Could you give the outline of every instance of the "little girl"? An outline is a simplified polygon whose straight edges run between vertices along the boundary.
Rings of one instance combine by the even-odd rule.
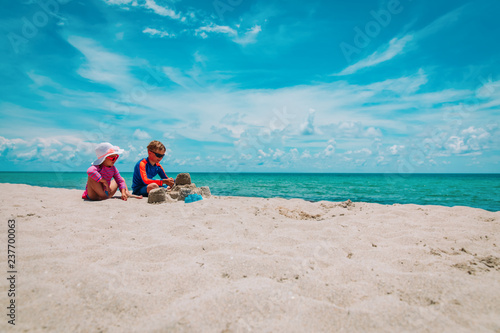
[[[141,196],[132,195],[129,191],[123,178],[122,178],[114,164],[123,150],[118,147],[106,142],[98,145],[95,150],[96,151],[97,159],[93,162],[91,167],[87,171],[89,177],[85,190],[82,196],[83,199],[94,200],[104,200],[112,197],[116,192],[119,187],[122,200],[126,201],[130,197],[141,199]]]

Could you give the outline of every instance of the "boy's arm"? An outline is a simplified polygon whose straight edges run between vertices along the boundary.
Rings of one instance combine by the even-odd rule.
[[[160,163],[157,163],[158,168],[159,166],[158,172],[159,176],[163,179],[168,179],[168,177],[165,172],[163,168]]]
[[[161,164],[157,163],[158,167],[159,167],[158,172],[159,176],[162,178],[162,183],[167,185],[172,186],[174,185],[174,180],[173,178],[169,178],[166,174]]]
[[[144,184],[148,185],[152,183],[156,183],[158,186],[162,186],[163,183],[162,180],[156,180],[148,178],[146,170],[146,165],[147,161],[145,159],[139,163],[139,170],[140,176]]]

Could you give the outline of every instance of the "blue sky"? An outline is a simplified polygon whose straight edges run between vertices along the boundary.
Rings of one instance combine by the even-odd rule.
[[[105,140],[126,150],[116,164],[120,171],[132,171],[137,160],[146,155],[146,146],[151,139],[161,140],[167,147],[168,155],[162,163],[167,171],[268,172],[499,172],[500,49],[498,16],[500,5],[499,1],[413,1],[409,0],[299,1],[218,0],[214,1],[154,0],[54,0],[3,2],[0,14],[0,170],[85,171],[94,158],[94,145]]]

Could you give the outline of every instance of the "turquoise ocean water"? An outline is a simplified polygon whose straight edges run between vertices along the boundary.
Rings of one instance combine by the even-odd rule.
[[[300,198],[311,201],[343,201],[347,200],[369,202],[384,204],[405,204],[409,203],[425,205],[466,206],[495,211],[500,211],[500,174],[336,174],[273,173],[191,173],[192,181],[198,186],[209,186],[213,195],[228,196]],[[0,172],[0,183],[20,183],[38,186],[84,190],[87,177],[85,172],[54,173],[50,172]],[[121,172],[130,189],[132,187],[132,172]],[[169,176],[175,177],[176,173],[168,172]]]

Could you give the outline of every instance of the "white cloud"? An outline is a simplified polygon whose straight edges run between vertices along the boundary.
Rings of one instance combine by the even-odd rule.
[[[26,140],[18,138],[10,139],[0,136],[0,155],[4,158],[15,163],[38,162],[45,167],[49,165],[54,169],[51,171],[72,171],[76,170],[83,165],[89,165],[95,158],[95,144],[83,140],[78,137],[72,136],[42,137]],[[34,169],[38,169],[35,164]],[[49,164],[43,165],[44,162]]]
[[[160,6],[153,0],[146,0],[144,6],[149,9],[153,10],[156,14],[174,19],[179,19],[181,18],[180,14],[176,13],[175,12],[174,10],[164,7]]]
[[[121,6],[121,8],[125,10],[129,10],[133,7],[141,7],[150,10],[156,14],[164,17],[168,17],[175,20],[179,20],[182,22],[186,22],[186,17],[182,17],[181,13],[176,13],[173,9],[166,7],[158,5],[154,0],[146,0],[140,1],[140,3],[136,0],[104,0],[108,5],[112,5]],[[188,15],[191,17],[193,15]]]
[[[493,81],[490,75],[487,79],[483,77],[479,77],[480,80],[482,84],[476,91],[476,96],[479,98],[488,98],[494,96],[496,93],[497,97],[499,97],[500,89],[500,81]]]
[[[169,132],[165,132],[164,134],[163,132],[163,137],[167,139],[171,139],[171,140],[175,139],[175,135],[173,133]]]
[[[336,147],[335,149],[336,143],[334,139],[330,139],[327,143],[325,148],[321,151],[314,155],[315,158],[324,158],[333,156],[335,153]]]
[[[425,73],[423,69],[419,69],[416,73],[408,76],[395,79],[389,79],[371,84],[367,86],[367,88],[378,91],[387,90],[400,94],[406,97],[408,95],[414,97],[412,94],[416,92],[424,85],[428,82],[427,74]],[[422,94],[420,94],[418,98],[422,98]],[[413,100],[409,99],[408,100],[409,101],[413,102]],[[442,96],[441,91],[439,96]],[[407,99],[403,100],[407,101]]]
[[[498,146],[498,142],[495,142],[496,134],[495,136],[496,127],[491,128],[491,133],[483,128],[477,128],[473,126],[470,126],[459,131],[455,135],[445,136],[444,138],[438,137],[431,141],[427,140],[431,148],[432,156],[444,157],[452,155],[469,156],[476,156],[481,155],[485,152],[491,150],[494,146]],[[444,131],[444,136],[453,131]]]
[[[407,43],[413,39],[413,36],[409,35],[399,39],[395,38],[392,39],[387,46],[384,46],[384,51],[377,51],[372,54],[366,58],[361,60],[354,64],[349,66],[336,75],[342,76],[352,74],[360,70],[365,68],[372,67],[386,61],[390,60],[396,56],[402,53]]]
[[[274,153],[273,155],[273,159],[276,160],[280,159],[281,157],[285,155],[285,152],[277,148]]]
[[[314,122],[315,110],[313,109],[309,109],[309,113],[306,122],[301,125],[301,134],[306,135],[312,135],[316,133],[317,133],[317,131],[314,126]]]
[[[459,137],[455,136],[451,136],[448,140],[446,144],[446,147],[454,154],[459,154],[465,152],[469,150],[468,146],[465,145],[463,139]]]
[[[224,34],[231,38],[234,42],[243,45],[251,44],[256,42],[256,38],[258,34],[262,31],[261,26],[257,25],[254,26],[248,30],[242,35],[236,30],[228,26],[222,26],[211,23],[207,25],[199,28],[195,30],[195,35],[199,36],[203,38],[208,38],[208,33],[213,33]]]
[[[335,147],[331,144],[327,146],[323,152],[326,157],[332,156],[335,152]]]
[[[312,155],[311,155],[309,150],[305,150],[300,157],[302,159],[308,159],[312,157]]]
[[[388,148],[389,150],[392,155],[396,155],[400,153],[400,151],[404,149],[406,147],[402,145],[394,145]]]
[[[176,68],[172,67],[168,67],[166,66],[162,68],[162,69],[165,75],[173,82],[184,88],[188,89],[197,86],[197,83],[190,76],[185,74],[180,70]]]
[[[128,5],[136,1],[134,0],[104,0],[107,4],[114,5]]]
[[[235,42],[241,45],[245,45],[255,43],[257,38],[257,35],[262,31],[261,26],[257,25],[255,25],[246,32],[242,37],[238,37],[233,39],[234,41]]]
[[[284,163],[291,160],[301,152],[299,163],[309,164],[313,167],[330,163],[342,163],[342,151],[351,150],[353,154],[345,157],[361,160],[368,156],[367,161],[373,163],[380,157],[375,153],[386,154],[385,162],[389,164],[393,161],[389,147],[397,143],[394,151],[398,152],[405,143],[406,138],[415,138],[415,134],[420,132],[424,126],[442,126],[448,124],[443,118],[443,105],[448,106],[468,100],[474,91],[447,90],[430,93],[417,93],[418,89],[426,80],[426,75],[422,73],[365,85],[356,85],[343,81],[273,89],[241,89],[215,84],[201,85],[184,71],[171,67],[165,67],[162,72],[181,87],[172,86],[163,76],[163,83],[167,82],[168,88],[160,87],[147,93],[149,98],[138,101],[132,112],[142,116],[121,119],[120,126],[132,134],[137,128],[150,129],[146,135],[161,136],[165,131],[172,134],[183,133],[175,139],[197,140],[203,142],[212,141],[222,145],[206,148],[207,154],[214,156],[214,165],[220,160],[222,153],[237,158],[235,142],[242,138],[258,140],[259,145],[244,152],[244,156],[253,155],[256,162],[261,155],[261,162],[272,164],[276,162]],[[495,135],[484,122],[484,114],[472,113],[468,118],[462,119],[464,126],[454,132],[448,131],[448,137],[454,135],[462,140],[462,148],[456,148],[457,143],[452,140],[438,152],[456,155],[455,151],[461,151],[460,155],[480,152],[489,148]],[[92,103],[104,105],[116,96],[112,94],[98,94],[78,99],[65,95],[63,99],[72,105],[87,106],[90,101],[78,102],[92,99]],[[158,133],[150,127],[152,110],[167,126]],[[379,138],[384,142],[380,151],[369,145]],[[47,84],[46,79],[35,74],[31,79],[38,84]],[[408,105],[419,112],[407,111],[403,100],[411,101]],[[186,131],[192,122],[197,122],[200,128]],[[304,110],[317,110],[319,116],[314,119],[314,111],[304,116]],[[212,135],[212,127],[220,132],[225,131],[226,135]],[[316,134],[305,138],[299,134],[304,131]],[[128,70],[129,59],[123,57],[124,69]],[[401,140],[395,139],[394,134],[405,133]],[[286,108],[286,115],[280,111],[276,108]],[[22,153],[29,154],[33,149],[25,149]],[[297,152],[291,151],[289,147],[298,147]],[[334,136],[337,142],[326,142]],[[323,160],[331,155],[339,158]],[[413,93],[406,95],[407,86]],[[202,74],[201,80],[206,80],[206,74]],[[317,155],[320,161],[310,159]],[[265,141],[259,137],[263,132]],[[434,158],[440,164],[440,159]]]
[[[26,73],[36,86],[36,88],[47,86],[52,87],[58,89],[62,89],[63,87],[59,84],[55,82],[49,77],[37,74],[36,74],[34,70],[32,70]]]
[[[201,52],[197,51],[194,54],[194,58],[195,62],[200,63],[203,65],[208,61],[208,58],[200,53]]]
[[[209,24],[211,25],[204,26],[199,28],[195,30],[195,34],[198,34],[205,33],[204,38],[208,37],[205,32],[210,32],[217,33],[226,34],[233,37],[238,35],[237,31],[233,29],[228,26],[220,26],[213,23]]]
[[[171,87],[167,90],[152,91],[147,99],[141,102],[141,110],[165,110],[165,104],[169,107],[165,116],[177,118],[183,126],[195,120],[200,124],[200,128],[187,134],[190,138],[203,141],[212,135],[212,125],[219,129],[221,119],[230,114],[238,115],[238,123],[244,130],[253,129],[250,135],[255,137],[263,129],[267,128],[273,139],[282,144],[289,140],[296,140],[288,144],[298,147],[295,143],[299,139],[298,134],[307,129],[306,122],[301,112],[313,108],[321,113],[321,124],[312,123],[317,135],[326,140],[332,137],[347,139],[356,138],[373,141],[374,137],[390,137],[396,133],[412,135],[418,130],[417,126],[408,133],[407,126],[409,115],[412,123],[433,123],[437,125],[442,123],[442,109],[448,98],[455,100],[469,97],[471,92],[450,90],[435,93],[432,97],[425,94],[414,93],[411,104],[402,104],[402,97],[397,94],[387,94],[388,90],[398,92],[401,87],[419,86],[423,82],[421,74],[407,76],[397,79],[364,85],[351,85],[341,81],[332,83],[271,89],[252,89],[242,90],[210,84],[204,85],[198,84],[207,78],[205,77],[194,79],[179,69],[171,67],[162,68],[166,76],[181,87]],[[407,108],[421,110],[417,113],[405,114]],[[317,153],[318,146],[311,148],[312,154]],[[286,114],[277,108],[281,103]],[[183,110],[182,114],[173,110]]]
[[[17,138],[15,139],[8,139],[2,136],[0,136],[0,152],[5,152],[3,151],[15,149],[20,146],[26,145],[29,143],[28,142],[22,139]]]
[[[388,61],[401,54],[405,53],[405,50],[410,43],[411,42],[415,43],[419,40],[436,33],[440,30],[445,28],[458,21],[458,18],[465,5],[448,13],[437,19],[427,26],[416,32],[411,33],[401,38],[394,38],[388,42],[390,43],[384,46],[369,56],[346,68],[339,73],[334,75],[342,76],[345,75],[353,74],[362,69],[372,67],[384,62]]]
[[[366,148],[361,148],[363,149],[358,150],[353,153],[357,154],[361,154],[372,155],[372,151],[370,149]]]
[[[70,36],[67,41],[81,52],[86,57],[86,62],[78,69],[78,73],[83,77],[95,82],[106,84],[117,89],[124,89],[130,86],[134,81],[129,72],[131,64],[128,58],[108,51],[103,48],[91,39],[75,36]]]
[[[270,155],[268,154],[261,149],[258,150],[259,155],[261,155],[263,157],[267,157]]]
[[[142,140],[150,140],[151,138],[151,136],[145,131],[138,129],[137,128],[133,134],[133,136],[135,139]]]
[[[152,36],[156,36],[162,38],[169,37],[167,38],[172,38],[176,37],[175,34],[170,33],[166,31],[163,31],[152,28],[145,28],[142,32],[146,34],[148,34]]]
[[[364,126],[360,121],[355,122],[351,121],[341,121],[343,122],[324,125],[322,127],[322,131],[325,133],[330,133],[337,137],[345,137],[368,138],[381,137],[382,133],[380,129],[372,126]]]
[[[370,137],[378,137],[382,136],[382,133],[380,129],[372,127],[369,127],[365,132],[365,136]]]
[[[470,128],[465,129],[461,132],[464,136],[463,139],[466,145],[471,151],[475,151],[484,149],[488,149],[489,142],[492,136],[489,132],[482,128],[476,128],[473,126],[468,127]]]
[[[252,154],[246,154],[242,153],[241,155],[240,153],[240,159],[246,160],[250,160],[254,157],[253,156]]]
[[[457,22],[461,13],[464,9],[466,5],[464,5],[440,17],[423,28],[415,33],[415,39],[421,39],[426,37],[430,35],[435,35],[439,31],[448,27]]]

